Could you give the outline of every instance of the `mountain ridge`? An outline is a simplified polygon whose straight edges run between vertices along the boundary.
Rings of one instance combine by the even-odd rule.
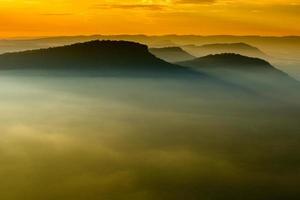
[[[95,40],[87,42],[43,49],[24,51],[11,53],[7,53],[0,55],[0,69],[15,69],[22,70],[20,69],[59,70],[65,69],[88,70],[100,70],[108,72],[119,73],[125,72],[138,73],[142,72],[153,73],[158,75],[160,74],[193,75],[197,76],[201,73],[161,60],[150,53],[147,46],[139,43],[125,41]]]
[[[149,51],[154,55],[159,58],[172,63],[181,61],[190,60],[196,58],[196,57],[183,50],[181,47],[173,46],[175,47],[152,48],[150,48]]]
[[[244,67],[248,65],[262,65],[260,66],[268,65],[274,68],[269,62],[263,59],[246,56],[240,54],[232,53],[222,53],[220,54],[211,54],[206,56],[200,57],[184,62],[178,62],[180,63],[197,62],[201,62],[201,64],[213,65],[215,61],[215,63],[219,62],[223,62],[223,64],[227,66],[228,65],[242,67]]]
[[[200,57],[212,54],[216,54],[231,53],[238,54],[246,56],[255,57],[265,59],[269,58],[270,57],[258,48],[252,45],[246,44],[248,43],[239,42],[237,43],[217,43],[205,44],[200,46],[194,45],[189,45],[183,46],[184,49],[189,52]]]
[[[298,98],[296,91],[299,91],[300,87],[300,82],[278,69],[273,66],[268,62],[262,59],[249,57],[237,54],[226,53],[224,54],[209,55],[188,61],[176,63],[182,66],[190,67],[201,72],[225,81],[258,91],[262,93],[269,93],[273,96],[277,90],[281,92],[277,94],[289,94],[295,93],[295,96]]]

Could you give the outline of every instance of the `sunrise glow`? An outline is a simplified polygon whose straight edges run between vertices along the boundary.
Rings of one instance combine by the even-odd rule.
[[[298,24],[300,16],[300,0],[263,0],[259,1],[241,0],[126,0],[122,1],[106,0],[14,0],[0,0],[0,37],[46,36],[61,35],[100,34],[150,34],[154,35],[169,34],[188,34],[211,35],[229,34],[236,35],[300,35],[300,27],[294,24]]]

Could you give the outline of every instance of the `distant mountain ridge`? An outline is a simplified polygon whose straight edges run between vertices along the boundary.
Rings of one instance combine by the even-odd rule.
[[[206,44],[201,46],[191,45],[187,45],[183,47],[183,48],[197,56],[204,56],[212,54],[232,53],[239,54],[246,56],[262,58],[264,59],[268,58],[268,55],[267,55],[258,48],[248,44],[244,43],[215,43],[213,44]]]
[[[220,54],[208,55],[207,56],[196,58],[192,60],[181,62],[179,62],[179,64],[183,64],[193,66],[209,68],[215,67],[216,68],[234,68],[237,70],[244,70],[242,69],[249,70],[253,69],[252,70],[256,69],[260,70],[264,68],[271,68],[275,70],[275,69],[271,64],[264,60],[259,58],[255,58],[232,53],[224,53]]]
[[[196,58],[182,49],[183,48],[177,47],[165,47],[163,48],[150,48],[149,51],[153,54],[159,58],[171,63],[176,62],[184,61],[189,60]]]
[[[203,45],[200,47],[207,48],[222,48],[226,49],[230,48],[233,49],[237,49],[252,50],[261,51],[258,48],[245,43],[239,42],[241,43],[221,43],[209,44]]]
[[[298,100],[300,95],[298,91],[300,90],[300,82],[294,79],[287,74],[275,68],[271,64],[264,60],[257,58],[253,58],[244,56],[237,54],[225,53],[227,54],[222,54],[210,55],[203,57],[197,58],[189,61],[181,62],[177,63],[177,64],[199,70],[201,72],[214,77],[218,79],[238,85],[252,90],[262,94],[268,94],[271,96],[278,96],[275,98],[280,98],[280,95],[292,95],[291,100],[296,99]]]
[[[48,36],[31,38],[14,38],[0,39],[0,53],[13,52],[35,49],[47,48],[55,46],[69,45],[80,42],[85,42],[93,40],[120,40],[137,42],[148,45],[150,47],[160,47],[177,46],[181,47],[192,44],[198,46],[209,44],[230,43],[244,43],[258,48],[270,57],[267,58],[256,55],[245,54],[246,56],[255,57],[266,59],[280,67],[280,69],[299,77],[299,72],[298,67],[300,64],[300,36],[257,36],[253,35],[247,36],[219,35],[204,36],[198,35],[178,35],[174,34],[164,35],[130,35],[126,34],[116,35],[101,35],[96,35],[58,36],[46,37]],[[188,52],[197,57],[204,56],[203,54],[199,55],[189,51]],[[241,52],[231,52],[234,53],[239,53],[243,55]],[[216,52],[212,54],[218,53]]]
[[[190,83],[195,84],[211,85],[223,91],[238,91],[242,94],[257,91],[264,93],[279,94],[284,95],[287,93],[277,93],[277,91],[290,91],[290,88],[294,88],[299,89],[299,83],[286,74],[278,70],[262,59],[246,57],[238,54],[225,54],[211,55],[173,64],[167,62],[151,54],[147,46],[139,43],[124,41],[111,41],[107,40],[103,41],[96,40],[87,42],[57,47],[4,54],[0,55],[0,70],[12,71],[17,73],[21,70],[21,74],[42,71],[42,75],[85,76],[105,76],[138,77],[163,77],[161,78],[171,77],[182,78]],[[287,92],[288,96],[295,92]],[[197,80],[192,82],[189,80]]]
[[[273,57],[285,57],[288,55],[293,58],[298,57],[300,49],[300,36],[286,36],[282,37],[272,36],[243,36],[221,35],[208,36],[194,35],[179,35],[172,34],[168,35],[157,36],[139,35],[89,35],[67,36],[47,37],[15,39],[0,39],[0,53],[9,52],[22,51],[32,49],[47,48],[53,46],[67,45],[80,42],[85,42],[93,40],[118,40],[131,41],[146,44],[151,47],[183,46],[191,44],[199,46],[207,44],[224,43],[245,43],[259,48],[266,52],[269,55]]]
[[[232,73],[241,73],[241,75],[253,74],[258,75],[258,74],[269,75],[270,73],[277,76],[286,78],[291,80],[295,80],[290,77],[285,73],[279,70],[274,67],[268,62],[262,59],[249,57],[238,54],[228,53],[222,54],[210,55],[183,62],[178,62],[177,64],[193,68],[210,73],[221,73],[225,71]]]

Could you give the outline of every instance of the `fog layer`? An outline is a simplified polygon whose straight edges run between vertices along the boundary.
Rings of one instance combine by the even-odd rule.
[[[279,101],[263,96],[228,90],[196,81],[165,79],[125,78],[25,76],[4,74],[0,76],[0,138],[0,200],[92,200],[99,199],[118,200],[122,199],[139,200],[154,200],[211,199],[215,200],[240,199],[297,199],[300,195],[300,127],[299,122],[300,112],[299,105]]]

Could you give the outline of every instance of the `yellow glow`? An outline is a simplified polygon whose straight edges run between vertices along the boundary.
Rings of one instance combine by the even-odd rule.
[[[67,35],[90,34],[168,34],[172,33],[179,34],[199,34],[203,35],[222,34],[245,35],[300,35],[300,0],[262,0],[258,1],[246,0],[124,0],[120,1],[112,0],[0,0],[0,37],[29,36]]]

